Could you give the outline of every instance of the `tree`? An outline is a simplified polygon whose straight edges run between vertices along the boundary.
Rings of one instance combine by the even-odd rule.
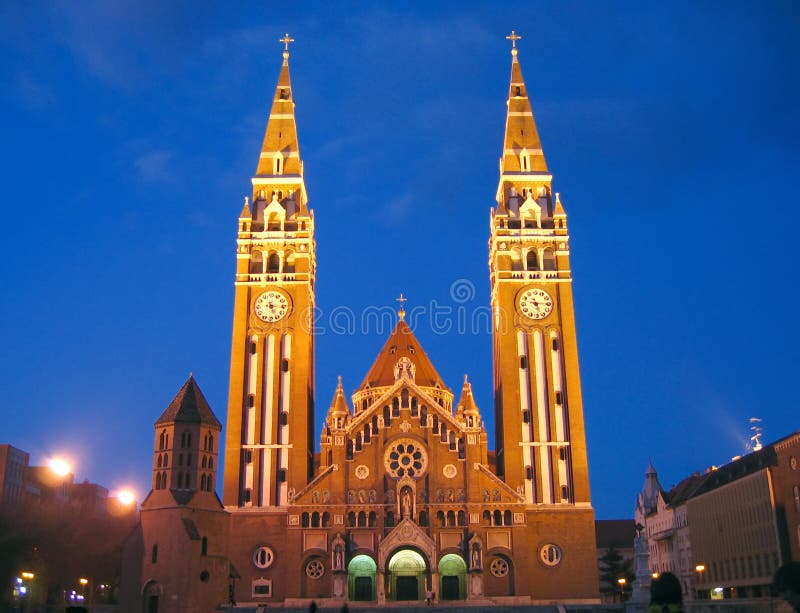
[[[599,560],[600,566],[600,576],[601,592],[611,597],[615,600],[622,594],[626,595],[630,593],[635,576],[633,569],[633,560],[624,558],[612,545]],[[626,579],[621,590],[618,580],[622,578]]]

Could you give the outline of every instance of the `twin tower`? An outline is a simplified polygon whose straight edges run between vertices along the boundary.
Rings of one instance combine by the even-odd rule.
[[[318,452],[314,448],[314,391],[315,222],[305,185],[295,117],[295,96],[289,76],[289,35],[252,187],[238,220],[234,314],[221,505],[215,494],[213,462],[220,426],[192,379],[156,424],[153,489],[142,510],[144,556],[139,595],[162,611],[175,610],[202,592],[202,602],[253,606],[304,601],[416,601],[433,593],[436,601],[464,599],[491,603],[596,602],[598,590],[593,511],[590,496],[573,304],[567,217],[547,167],[512,33],[512,64],[504,140],[489,239],[495,404],[495,452],[489,451],[481,414],[466,378],[458,400],[442,380],[400,312],[399,322],[349,402],[340,381],[328,410]],[[184,540],[183,557],[160,565],[152,549],[159,541]],[[192,469],[175,469],[183,432],[194,433],[196,461]]]

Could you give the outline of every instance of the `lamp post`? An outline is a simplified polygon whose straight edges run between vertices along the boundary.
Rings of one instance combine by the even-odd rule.
[[[624,602],[624,591],[627,581],[624,577],[622,577],[616,580],[619,585],[620,587],[620,602]]]
[[[702,581],[702,573],[706,570],[706,566],[702,563],[698,563],[695,567],[696,576],[695,599],[700,600],[700,590],[699,585]]]

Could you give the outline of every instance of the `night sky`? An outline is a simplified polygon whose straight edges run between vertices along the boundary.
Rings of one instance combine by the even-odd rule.
[[[226,415],[237,217],[250,187],[281,62],[280,38],[287,30],[295,38],[290,61],[301,151],[318,244],[317,439],[339,373],[349,394],[360,383],[390,330],[371,325],[366,333],[338,334],[329,317],[336,310],[393,307],[400,291],[408,296],[407,308],[450,308],[467,315],[488,305],[488,218],[497,185],[511,60],[506,36],[513,28],[522,35],[519,56],[550,171],[568,214],[592,492],[598,518],[630,517],[650,459],[666,485],[745,451],[750,417],[761,417],[766,443],[798,430],[797,272],[800,12],[793,2],[543,2],[329,3],[284,9],[282,3],[97,2],[0,3],[1,272],[0,440],[31,452],[35,464],[56,453],[71,458],[77,476],[114,488],[132,484],[142,497],[149,490],[153,424],[189,375],[194,375],[221,421]],[[452,328],[445,334],[425,314],[416,321],[416,334],[445,381],[458,393],[467,372],[488,427],[493,432],[490,335]],[[475,291],[455,300],[450,290],[455,282]]]

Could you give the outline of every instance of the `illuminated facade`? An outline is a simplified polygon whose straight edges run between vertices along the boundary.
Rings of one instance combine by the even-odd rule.
[[[164,611],[185,610],[183,594],[195,582],[214,605],[234,601],[242,606],[360,601],[420,601],[431,591],[437,600],[469,600],[482,603],[597,602],[598,588],[593,510],[590,501],[572,296],[566,216],[558,195],[552,197],[551,184],[517,56],[514,33],[505,141],[490,240],[497,433],[497,455],[490,453],[481,415],[466,377],[458,399],[442,380],[399,310],[398,322],[357,390],[347,399],[340,379],[327,412],[317,457],[314,452],[314,349],[313,322],[315,267],[314,215],[309,207],[297,135],[287,45],[251,191],[239,216],[230,381],[221,503],[215,499],[212,471],[196,467],[201,458],[216,460],[216,446],[202,447],[205,437],[217,438],[219,427],[192,379],[174,402],[186,409],[169,411],[157,422],[154,489],[142,508],[142,526],[136,546],[144,554],[128,593],[129,600]],[[195,459],[181,484],[156,464],[179,461],[172,451],[185,427],[194,431],[185,452]],[[168,445],[160,452],[160,429],[167,432]]]

